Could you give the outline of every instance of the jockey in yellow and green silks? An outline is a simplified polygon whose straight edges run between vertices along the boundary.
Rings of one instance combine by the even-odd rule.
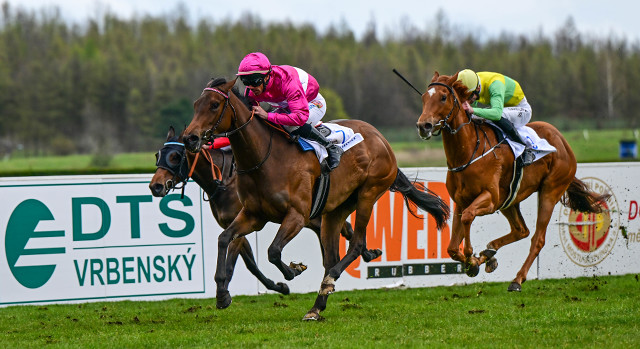
[[[519,83],[515,80],[502,74],[493,72],[475,72],[469,69],[458,72],[458,78],[468,90],[473,92],[468,100],[462,103],[462,107],[467,113],[490,120],[502,129],[509,138],[525,146],[525,151],[522,157],[525,165],[530,164],[536,157],[530,149],[531,145],[521,137],[517,130],[525,125],[531,120],[532,110]],[[479,107],[479,103],[489,107],[483,108]]]

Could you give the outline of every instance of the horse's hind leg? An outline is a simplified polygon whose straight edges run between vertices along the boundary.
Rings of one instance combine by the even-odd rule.
[[[510,224],[510,232],[507,234],[492,241],[487,244],[487,249],[481,252],[479,260],[481,264],[485,262],[487,263],[485,271],[489,273],[494,271],[497,267],[497,261],[494,255],[500,248],[504,246],[527,237],[529,235],[529,231],[526,225],[519,208],[519,202],[500,212],[502,212]]]
[[[546,194],[541,191],[539,194],[538,207],[538,212],[535,232],[531,240],[531,245],[529,253],[523,265],[508,288],[508,291],[521,291],[521,284],[526,280],[527,274],[533,262],[545,244],[546,230],[555,206],[560,198],[561,194]]]
[[[345,269],[366,250],[366,228],[370,219],[374,204],[378,197],[375,193],[381,192],[375,187],[365,189],[361,189],[361,194],[358,199],[356,206],[356,213],[354,231],[353,237],[350,241],[346,254],[339,262],[330,269],[328,275],[326,275],[321,285],[320,293],[321,295],[333,292],[335,283]]]
[[[328,275],[330,268],[337,264],[340,260],[339,251],[339,245],[340,241],[339,236],[337,233],[339,226],[344,220],[339,217],[329,218],[325,216],[322,222],[323,226],[321,237],[321,243],[324,248],[323,251],[323,263],[325,271],[324,276]],[[328,298],[328,294],[318,295],[313,306],[302,319],[305,320],[321,320],[320,312],[325,309]],[[333,211],[332,215],[337,216],[341,216]]]
[[[286,295],[290,293],[288,286],[284,283],[279,282],[277,283],[268,278],[259,270],[254,257],[250,243],[244,236],[233,241],[229,247],[229,255],[227,265],[227,270],[231,269],[231,273],[228,272],[227,277],[227,287],[231,279],[235,263],[238,253],[240,254],[247,268],[267,289],[281,293]],[[234,259],[230,264],[229,260],[232,254],[236,254]]]
[[[362,253],[363,260],[367,263],[381,256],[383,251],[379,249],[367,249],[365,248]],[[350,240],[353,236],[353,227],[348,221],[344,221],[344,223],[341,229],[340,233],[346,240]],[[315,232],[320,240],[320,226],[322,221],[321,218],[316,218],[311,220],[307,226],[309,228]]]

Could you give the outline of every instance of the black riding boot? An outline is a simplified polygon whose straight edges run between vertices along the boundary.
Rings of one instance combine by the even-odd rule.
[[[511,122],[505,118],[500,119],[492,122],[503,130],[507,137],[508,137],[512,140],[525,146],[525,149],[521,156],[523,162],[523,166],[530,165],[535,159],[535,155],[531,149],[527,147],[526,142],[522,138]]]
[[[299,135],[300,137],[315,141],[326,148],[328,155],[327,163],[331,171],[338,166],[343,152],[342,148],[326,139],[324,135],[316,128],[308,124],[304,124],[297,129],[291,132],[293,134]]]

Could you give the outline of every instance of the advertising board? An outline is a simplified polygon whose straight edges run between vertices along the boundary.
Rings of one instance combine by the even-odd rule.
[[[218,236],[222,231],[213,218],[200,188],[192,182],[187,185],[183,198],[178,191],[159,199],[150,195],[148,185],[151,175],[105,175],[101,176],[75,176],[0,178],[0,279],[0,306],[19,304],[131,299],[200,298],[216,297],[214,278]],[[582,215],[557,204],[547,230],[545,246],[529,272],[528,279],[558,278],[631,273],[640,273],[640,189],[635,182],[640,172],[640,163],[580,164],[577,175],[595,192],[611,192],[606,211],[600,214]],[[400,193],[386,193],[377,203],[367,229],[367,249],[379,248],[384,252],[381,257],[368,263],[358,259],[348,267],[337,282],[336,291],[401,286],[424,287],[481,282],[502,282],[512,280],[523,263],[530,248],[530,238],[505,246],[496,255],[500,267],[489,275],[482,270],[476,278],[470,278],[463,273],[461,264],[451,260],[446,251],[450,238],[449,225],[438,231],[433,219],[419,209],[415,216],[407,209]],[[283,261],[303,262],[309,268],[293,280],[286,282],[294,293],[316,292],[324,273],[318,237],[309,229],[304,229],[282,250]],[[499,213],[475,219],[472,226],[471,241],[476,254],[484,249],[487,243],[509,232],[508,221]],[[268,223],[262,231],[248,235],[259,269],[275,282],[285,282],[279,271],[268,260],[266,252],[278,229],[278,224]],[[408,168],[403,170],[409,178],[421,183],[454,206],[445,188],[446,168]],[[268,292],[247,269],[239,258],[230,287],[231,295],[250,295]],[[521,203],[522,214],[532,234],[535,229],[537,198],[535,194]],[[345,253],[349,243],[341,238],[341,256]]]

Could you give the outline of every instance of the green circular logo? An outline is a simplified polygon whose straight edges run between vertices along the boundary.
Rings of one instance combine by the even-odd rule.
[[[31,289],[38,288],[45,284],[51,277],[57,265],[46,264],[46,255],[64,253],[64,247],[26,249],[29,239],[36,238],[57,237],[64,236],[64,231],[35,231],[37,226],[40,221],[51,220],[55,219],[46,205],[39,201],[34,199],[29,199],[22,202],[15,208],[8,221],[5,240],[5,250],[9,267],[13,275],[20,284]],[[43,255],[42,260],[45,261],[42,265],[37,265],[17,266],[20,256],[28,256]]]

